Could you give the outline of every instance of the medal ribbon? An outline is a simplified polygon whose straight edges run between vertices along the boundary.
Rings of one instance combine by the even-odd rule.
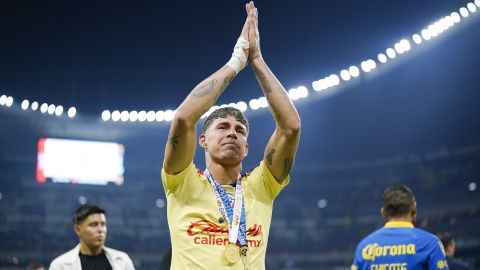
[[[233,244],[239,243],[240,246],[247,246],[246,235],[245,209],[243,197],[243,189],[241,183],[241,175],[237,180],[235,190],[235,197],[232,208],[232,203],[225,190],[213,177],[208,170],[205,170],[205,175],[207,179],[211,185],[213,189],[217,205],[221,213],[228,222],[229,228],[229,242]]]

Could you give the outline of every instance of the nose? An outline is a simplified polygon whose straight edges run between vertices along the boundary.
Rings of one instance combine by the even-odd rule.
[[[231,128],[231,130],[230,128],[227,136],[230,137],[237,138],[237,133],[235,129],[236,128]]]

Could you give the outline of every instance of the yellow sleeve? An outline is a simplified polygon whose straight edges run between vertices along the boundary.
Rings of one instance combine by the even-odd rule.
[[[261,161],[260,165],[253,170],[250,174],[250,179],[249,184],[252,189],[259,191],[265,191],[270,199],[273,200],[277,197],[280,192],[289,182],[290,178],[289,176],[284,180],[282,184],[279,184],[273,175],[263,161]]]
[[[184,183],[187,178],[195,177],[195,174],[197,174],[197,171],[195,166],[193,162],[182,171],[174,175],[171,175],[165,172],[164,167],[162,167],[161,176],[162,182],[164,189],[166,195],[169,195],[173,193],[177,192]]]

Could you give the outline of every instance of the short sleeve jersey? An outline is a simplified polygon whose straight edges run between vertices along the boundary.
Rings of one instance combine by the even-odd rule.
[[[354,261],[351,268],[353,270],[416,270],[421,270],[425,269],[432,270],[443,270],[448,269],[443,246],[437,237],[423,230],[416,228],[410,222],[387,222],[383,228],[379,229],[368,236],[359,243],[356,249]]]
[[[190,269],[243,269],[243,264],[241,260],[233,264],[228,263],[225,257],[225,248],[228,242],[228,223],[224,219],[217,205],[212,187],[203,173],[195,168],[192,162],[187,168],[175,175],[169,175],[162,168],[162,180],[167,199],[167,215],[172,245],[172,259],[171,270]],[[262,160],[259,166],[241,178],[246,216],[247,242],[249,249],[251,269],[265,269],[265,258],[272,213],[273,203],[278,194],[289,183],[289,176],[280,185]],[[222,185],[228,196],[233,200],[235,188],[229,185]]]

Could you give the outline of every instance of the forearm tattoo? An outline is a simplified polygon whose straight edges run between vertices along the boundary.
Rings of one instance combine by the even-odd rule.
[[[270,93],[272,92],[272,88],[269,82],[268,81],[266,76],[264,72],[258,68],[256,66],[252,65],[254,72],[254,73],[262,88],[266,93]]]
[[[181,136],[177,135],[174,134],[172,135],[168,138],[168,142],[172,147],[174,151],[176,150],[176,146],[177,146],[179,142],[179,137]]]
[[[226,88],[231,82],[235,76],[235,74],[231,74],[229,75],[224,79],[223,83],[220,88],[220,90],[217,94],[216,97],[216,101],[223,92]]]
[[[192,92],[192,96],[195,97],[200,98],[198,97],[203,97],[211,93],[214,89],[217,83],[217,80],[215,79],[211,80],[211,81],[204,84],[200,85],[193,90]]]
[[[273,156],[276,150],[272,148],[268,148],[265,152],[265,156],[268,164],[271,166],[272,166],[273,162]]]
[[[282,176],[282,178],[286,178],[289,174],[293,166],[293,163],[294,159],[292,158],[285,158],[284,161],[284,168]]]

